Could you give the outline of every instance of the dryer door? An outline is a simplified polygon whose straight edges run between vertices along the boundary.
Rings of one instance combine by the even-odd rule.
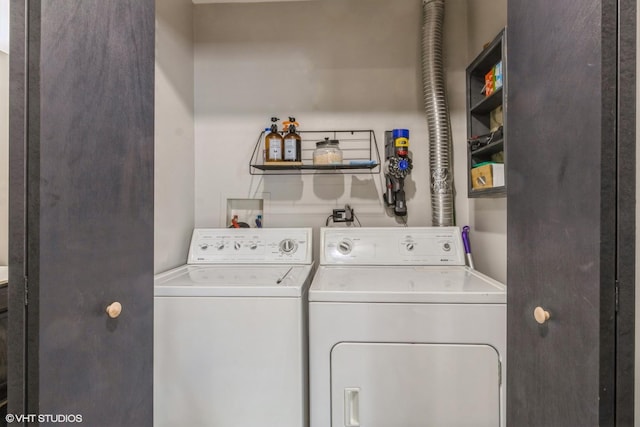
[[[395,343],[339,343],[331,352],[332,426],[355,427],[359,426],[374,427],[402,426],[407,427],[439,426],[456,427],[499,427],[500,369],[499,355],[493,347],[484,345],[422,344]]]

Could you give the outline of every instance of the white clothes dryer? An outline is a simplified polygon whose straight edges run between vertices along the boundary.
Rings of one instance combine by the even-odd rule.
[[[312,269],[311,229],[290,229],[196,229],[193,233],[187,264],[156,276],[155,280],[154,371],[154,426],[274,427],[303,427],[308,425],[308,377],[307,298]]]
[[[506,325],[506,290],[504,285],[464,265],[464,252],[460,230],[456,227],[400,228],[322,228],[320,236],[320,265],[312,283],[309,296],[310,358],[310,407],[311,427],[380,427],[397,426],[496,427],[505,425]]]

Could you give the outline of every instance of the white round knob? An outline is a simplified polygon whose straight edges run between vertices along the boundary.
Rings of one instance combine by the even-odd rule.
[[[280,247],[281,251],[285,253],[290,253],[295,251],[296,247],[296,246],[295,242],[291,239],[286,239],[282,241],[281,240]]]
[[[352,250],[352,244],[350,240],[343,240],[338,243],[338,251],[344,255],[348,255]]]
[[[540,324],[544,324],[550,318],[550,314],[549,312],[544,310],[542,307],[539,306],[534,309],[534,317],[536,321]]]
[[[406,244],[406,248],[408,251],[412,251],[413,250],[415,246],[414,247],[414,243],[408,243]]]
[[[239,242],[234,242],[234,248],[235,250],[239,250],[241,247],[241,243]]]
[[[106,311],[110,318],[117,318],[121,313],[122,309],[122,305],[118,302],[116,301],[109,305],[106,309]]]

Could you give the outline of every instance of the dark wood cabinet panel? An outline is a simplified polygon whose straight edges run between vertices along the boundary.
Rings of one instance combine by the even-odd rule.
[[[107,426],[152,426],[153,312],[153,218],[154,70],[155,6],[153,0],[44,0],[27,3],[26,20],[19,24],[17,14],[12,14],[12,24],[24,29],[17,39],[26,40],[26,77],[12,74],[11,127],[12,171],[11,219],[22,233],[12,234],[10,244],[12,278],[28,277],[28,306],[16,291],[10,301],[12,327],[26,326],[26,337],[13,336],[12,346],[26,341],[24,372],[14,371],[9,391],[12,408],[18,413],[51,414],[82,414],[84,424]],[[123,305],[122,315],[114,320],[108,317],[104,309],[115,300]],[[14,349],[11,361],[18,367],[24,350]],[[26,115],[21,113],[20,93],[26,101]]]
[[[633,353],[621,355],[633,348],[633,306],[616,312],[616,289],[623,261],[629,278],[628,255],[634,253],[633,245],[620,247],[623,229],[634,230],[635,208],[624,199],[635,189],[635,162],[630,166],[628,156],[635,151],[633,139],[621,136],[625,132],[635,133],[635,118],[629,118],[629,103],[620,104],[619,92],[636,86],[620,75],[619,36],[630,29],[618,27],[618,16],[630,2],[594,1],[533,2],[510,0],[508,5],[509,107],[509,162],[507,166],[508,324],[507,424],[516,426],[547,427],[628,425],[633,416],[633,379],[624,386],[619,380],[621,369],[633,371]],[[533,311],[538,305],[551,312],[551,318],[541,326],[534,320]],[[635,62],[635,51],[626,50],[631,56],[623,60]],[[633,290],[632,279],[626,285]]]

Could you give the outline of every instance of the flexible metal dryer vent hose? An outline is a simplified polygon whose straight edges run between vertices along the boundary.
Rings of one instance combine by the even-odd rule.
[[[452,147],[449,110],[446,97],[444,71],[442,40],[444,16],[444,0],[423,0],[422,53],[422,69],[423,91],[430,141],[429,147],[431,191],[432,226],[451,226],[455,224],[454,209],[452,154]]]

